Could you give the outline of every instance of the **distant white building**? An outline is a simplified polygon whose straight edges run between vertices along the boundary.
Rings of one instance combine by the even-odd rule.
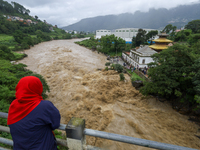
[[[96,30],[96,39],[100,39],[101,37],[102,36],[111,35],[111,30],[105,30],[101,29],[103,30]]]
[[[139,28],[122,28],[120,29],[116,29],[112,31],[110,30],[96,30],[96,38],[101,38],[101,36],[104,36],[114,34],[114,35],[123,39],[127,42],[132,42],[132,37],[136,37]],[[142,29],[148,32],[147,33],[150,31],[155,30],[157,29]],[[160,30],[157,31],[160,33]]]
[[[130,53],[127,54],[123,53],[122,52],[122,56],[128,63],[137,68],[137,67],[141,68],[148,67],[148,65],[147,64],[151,62],[154,62],[152,58],[151,59],[151,55],[156,54],[154,53],[158,53],[150,48],[149,47],[148,45],[145,46],[141,46],[139,49],[135,50],[131,50]]]

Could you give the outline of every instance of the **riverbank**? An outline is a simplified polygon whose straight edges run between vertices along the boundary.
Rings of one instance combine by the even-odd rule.
[[[199,139],[195,136],[198,132],[199,126],[189,121],[187,116],[182,115],[173,110],[168,103],[162,103],[158,101],[153,97],[144,98],[133,86],[130,81],[130,77],[126,74],[125,75],[127,82],[120,81],[119,74],[112,70],[106,71],[97,71],[97,68],[105,68],[106,56],[96,53],[73,43],[79,39],[74,40],[61,40],[42,43],[36,45],[29,50],[25,50],[25,53],[29,56],[18,62],[26,64],[27,68],[42,75],[46,79],[51,91],[48,95],[48,99],[53,102],[60,112],[62,117],[61,123],[67,124],[71,117],[78,117],[86,119],[86,128],[98,130],[125,135],[140,138],[166,143],[200,149]],[[141,147],[110,141],[92,137],[87,137],[87,144],[89,144],[110,149],[123,149],[130,150],[135,149],[142,150],[149,149]]]

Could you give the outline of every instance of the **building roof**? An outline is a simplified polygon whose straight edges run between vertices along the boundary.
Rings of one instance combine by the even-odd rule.
[[[160,50],[167,49],[169,47],[166,45],[161,45],[156,44],[149,46],[149,47],[156,50]]]
[[[142,47],[141,47],[135,51],[141,54],[143,55],[141,56],[147,56],[152,55],[156,53],[158,53],[150,48],[148,47],[150,46],[146,45]]]
[[[152,41],[162,43],[164,42],[165,43],[170,43],[174,42],[170,40],[165,38],[159,38]]]

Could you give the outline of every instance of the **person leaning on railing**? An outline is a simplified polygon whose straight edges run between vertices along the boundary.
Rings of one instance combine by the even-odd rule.
[[[60,126],[60,114],[57,108],[49,101],[43,100],[42,96],[43,87],[41,82],[39,78],[32,76],[28,76],[22,78],[19,82],[16,87],[16,98],[11,104],[9,109],[8,116],[7,124],[9,125],[11,134],[14,142],[14,147],[13,145],[14,150],[23,150],[21,149],[27,150],[31,149],[32,150],[56,150],[57,146],[53,131]]]

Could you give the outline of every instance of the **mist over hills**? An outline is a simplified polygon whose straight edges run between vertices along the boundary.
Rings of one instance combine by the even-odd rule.
[[[121,28],[142,28],[159,29],[163,29],[166,25],[171,24],[177,26],[177,28],[181,28],[189,22],[193,20],[200,19],[200,3],[195,3],[197,4],[185,5],[181,5],[177,7],[169,9],[163,8],[156,9],[152,8],[147,12],[136,11],[134,14],[130,13],[125,13],[118,15],[113,15],[99,16],[91,18],[87,18],[83,19],[80,21],[71,25],[64,27],[62,27],[62,29],[67,30],[88,31],[93,31],[101,29],[107,29],[109,30]]]

